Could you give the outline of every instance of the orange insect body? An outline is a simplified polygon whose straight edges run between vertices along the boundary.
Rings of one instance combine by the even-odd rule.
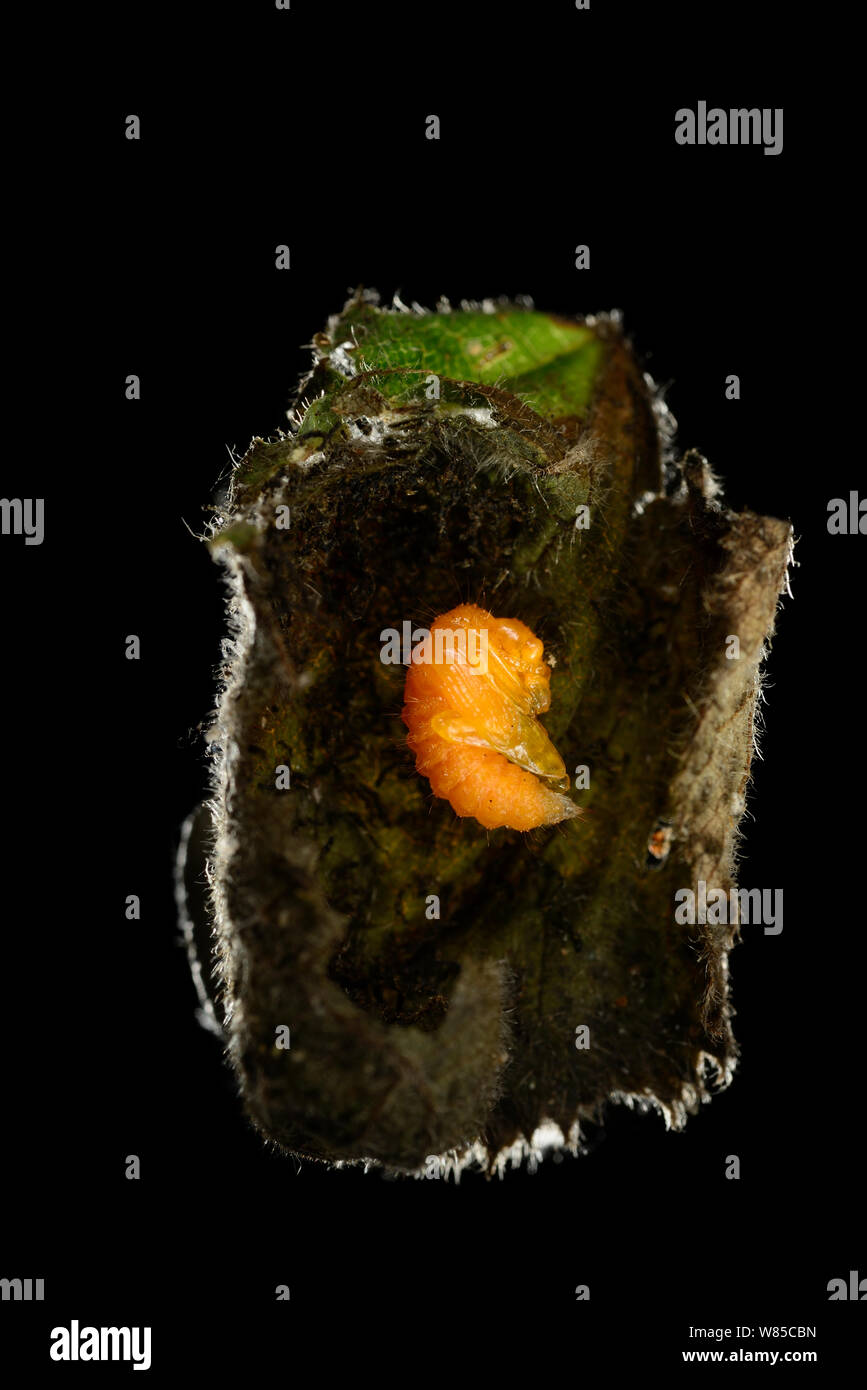
[[[563,761],[536,716],[549,708],[551,668],[543,660],[543,644],[522,621],[498,618],[469,603],[436,618],[421,661],[418,648],[407,676],[402,718],[409,731],[407,741],[415,756],[417,772],[429,779],[434,795],[447,799],[459,817],[473,817],[488,829],[503,827],[526,831],[577,816],[580,809],[562,793],[570,785]]]

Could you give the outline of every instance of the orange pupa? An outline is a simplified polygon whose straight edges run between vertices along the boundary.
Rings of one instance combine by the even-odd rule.
[[[459,817],[473,817],[487,829],[503,827],[524,831],[557,823],[581,814],[578,807],[562,793],[570,786],[564,763],[537,717],[549,709],[551,668],[543,659],[543,644],[524,623],[515,619],[499,619],[476,605],[466,603],[437,618],[424,642],[415,649],[407,677],[402,718],[408,729],[407,743],[415,755],[417,771],[428,780],[435,795],[447,799]]]

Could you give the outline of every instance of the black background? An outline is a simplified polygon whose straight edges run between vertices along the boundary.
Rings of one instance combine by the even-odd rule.
[[[63,123],[54,208],[70,237],[52,260],[36,336],[42,366],[63,352],[58,381],[9,402],[3,495],[46,497],[45,544],[2,538],[5,611],[3,888],[7,1035],[2,1276],[45,1277],[45,1304],[3,1304],[3,1339],[52,1375],[113,1373],[48,1362],[48,1330],[70,1321],[153,1325],[156,1378],[173,1365],[218,1372],[235,1357],[275,1374],[305,1332],[364,1315],[357,1363],[413,1380],[419,1363],[454,1373],[454,1342],[467,1326],[495,1365],[497,1342],[537,1349],[565,1333],[579,1366],[590,1347],[603,1348],[612,1365],[679,1366],[689,1326],[818,1324],[820,1365],[841,1364],[863,1310],[827,1300],[827,1281],[867,1265],[857,1226],[857,1175],[862,1167],[861,626],[864,538],[828,536],[827,504],[864,480],[839,334],[848,320],[849,192],[812,88],[797,77],[812,38],[776,5],[735,17],[686,8],[567,4],[347,8],[296,2],[291,9],[116,13],[74,39],[87,59]],[[722,475],[729,504],[792,519],[799,544],[767,673],[765,721],[746,830],[741,883],[785,889],[785,929],[777,938],[749,932],[731,960],[741,1056],[733,1085],[675,1135],[657,1118],[615,1108],[593,1153],[492,1181],[467,1175],[458,1187],[300,1165],[267,1150],[245,1120],[217,1041],[201,1029],[175,918],[171,877],[179,826],[206,788],[203,741],[222,629],[222,579],[195,537],[229,452],[281,427],[313,334],[360,282],[411,303],[529,293],[539,308],[571,314],[619,308],[643,364],[666,389],[681,447],[698,446]],[[709,105],[785,107],[785,149],[677,147],[673,112],[704,99]],[[395,1325],[411,1332],[420,1357],[387,1358]],[[37,256],[57,240],[51,218],[30,239]],[[141,635],[142,661],[124,660],[126,634]],[[124,920],[126,894],[141,895],[142,921]],[[141,375],[142,401],[123,399],[127,374]],[[574,270],[576,244],[590,244],[591,270]],[[277,244],[291,245],[292,270],[274,269]],[[141,1155],[142,1180],[125,1180],[124,1158]],[[130,112],[142,118],[141,142],[123,138]],[[741,1156],[741,1181],[725,1180],[725,1156]],[[724,399],[727,374],[740,375],[742,400]],[[441,118],[441,141],[425,140],[425,116]],[[63,399],[63,417],[48,429],[45,406]],[[92,37],[108,45],[107,59],[93,61]]]

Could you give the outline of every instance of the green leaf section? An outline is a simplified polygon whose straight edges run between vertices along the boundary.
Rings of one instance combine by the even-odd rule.
[[[588,409],[603,353],[602,343],[594,337],[581,348],[509,381],[506,388],[519,397],[540,415],[552,421],[564,416],[582,415]]]
[[[582,414],[589,404],[605,348],[591,327],[517,306],[505,307],[492,312],[464,311],[423,315],[378,310],[372,304],[349,305],[331,338],[335,346],[353,338],[355,345],[345,350],[359,371],[419,372],[419,394],[426,374],[496,386],[519,396],[526,404],[548,419]],[[390,385],[388,377],[377,377],[377,388],[387,395],[406,394],[405,378],[396,373]]]

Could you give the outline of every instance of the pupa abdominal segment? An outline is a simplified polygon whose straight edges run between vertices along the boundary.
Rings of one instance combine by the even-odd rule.
[[[518,619],[497,618],[475,605],[466,603],[437,618],[407,674],[402,718],[408,729],[407,742],[415,756],[417,772],[428,779],[435,796],[447,799],[459,817],[473,817],[487,829],[503,827],[524,831],[557,823],[581,814],[578,807],[562,793],[570,786],[564,763],[537,716],[549,709],[551,668],[543,659],[543,643]]]

